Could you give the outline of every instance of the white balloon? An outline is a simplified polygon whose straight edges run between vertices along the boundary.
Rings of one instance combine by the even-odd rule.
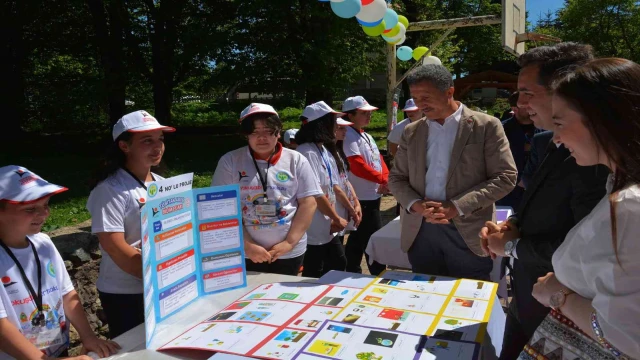
[[[369,23],[379,22],[385,16],[387,9],[387,4],[385,0],[375,0],[367,5],[363,6],[361,11],[355,17],[362,22]]]
[[[426,56],[428,57],[424,57],[423,60],[422,64],[425,65],[433,64],[438,65],[442,65],[442,64],[441,60],[437,57],[433,56]]]
[[[406,33],[406,29],[404,25],[401,23],[396,24],[398,25],[400,29],[397,35],[392,37],[387,37],[383,35],[382,35],[385,40],[386,41],[391,44],[395,44],[397,45],[401,40],[404,41]]]
[[[394,45],[399,45],[403,44],[406,40],[406,36],[407,35],[403,36],[399,42]]]

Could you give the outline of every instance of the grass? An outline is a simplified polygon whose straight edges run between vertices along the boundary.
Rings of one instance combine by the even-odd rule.
[[[46,232],[80,223],[89,219],[91,214],[85,209],[89,191],[87,181],[109,141],[109,134],[105,134],[102,140],[86,134],[75,135],[63,134],[43,136],[30,136],[14,144],[0,144],[0,166],[11,165],[21,165],[33,171],[49,181],[70,188],[67,192],[51,197],[51,215],[42,229]],[[163,175],[167,177],[194,171],[194,187],[205,187],[210,185],[211,178],[220,157],[227,152],[245,145],[246,141],[239,135],[217,135],[214,128],[203,127],[203,131],[193,134],[177,132],[167,136],[164,161],[166,169]],[[386,114],[382,111],[378,111],[373,114],[372,121],[367,130],[375,139],[380,149],[386,149]],[[297,119],[302,110],[288,108],[283,111],[284,129],[297,128],[301,125]]]

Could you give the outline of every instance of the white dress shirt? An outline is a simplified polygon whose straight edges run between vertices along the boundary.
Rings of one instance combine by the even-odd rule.
[[[426,157],[426,163],[427,171],[425,175],[425,197],[430,200],[443,201],[447,201],[446,190],[446,186],[451,155],[455,140],[464,105],[458,102],[459,105],[456,111],[445,119],[442,125],[433,120],[427,120],[429,131],[427,142]],[[452,201],[460,216],[464,215],[456,203]],[[422,199],[416,199],[409,204],[409,210],[413,204]]]
[[[640,243],[639,239],[640,229],[640,186],[633,185],[618,192],[615,206],[617,237],[617,254],[621,263],[618,262],[613,248],[609,196],[605,196],[588,215],[569,232],[561,246],[557,249],[552,258],[553,267],[558,280],[581,296],[591,300],[591,304],[596,311],[599,322],[606,340],[619,350],[631,358],[640,359],[640,260]],[[611,192],[611,178],[607,185],[607,191]]]

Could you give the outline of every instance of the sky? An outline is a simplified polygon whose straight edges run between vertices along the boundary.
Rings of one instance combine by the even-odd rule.
[[[564,2],[563,0],[526,0],[526,7],[529,14],[529,20],[533,26],[535,25],[540,17],[541,14],[545,14],[550,9],[553,13],[560,8],[561,8]]]

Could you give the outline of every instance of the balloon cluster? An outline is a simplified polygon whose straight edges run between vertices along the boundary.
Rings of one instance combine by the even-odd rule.
[[[406,39],[406,31],[409,25],[408,19],[405,16],[399,15],[392,9],[388,8],[385,0],[319,0],[322,1],[330,1],[331,8],[336,15],[342,18],[350,18],[355,17],[360,24],[365,34],[373,37],[380,36],[389,44],[398,45],[402,44]]]
[[[407,61],[412,58],[416,60],[420,60],[429,50],[428,48],[423,46],[412,49],[408,46],[402,46],[397,49],[396,54],[397,58],[402,61]]]

